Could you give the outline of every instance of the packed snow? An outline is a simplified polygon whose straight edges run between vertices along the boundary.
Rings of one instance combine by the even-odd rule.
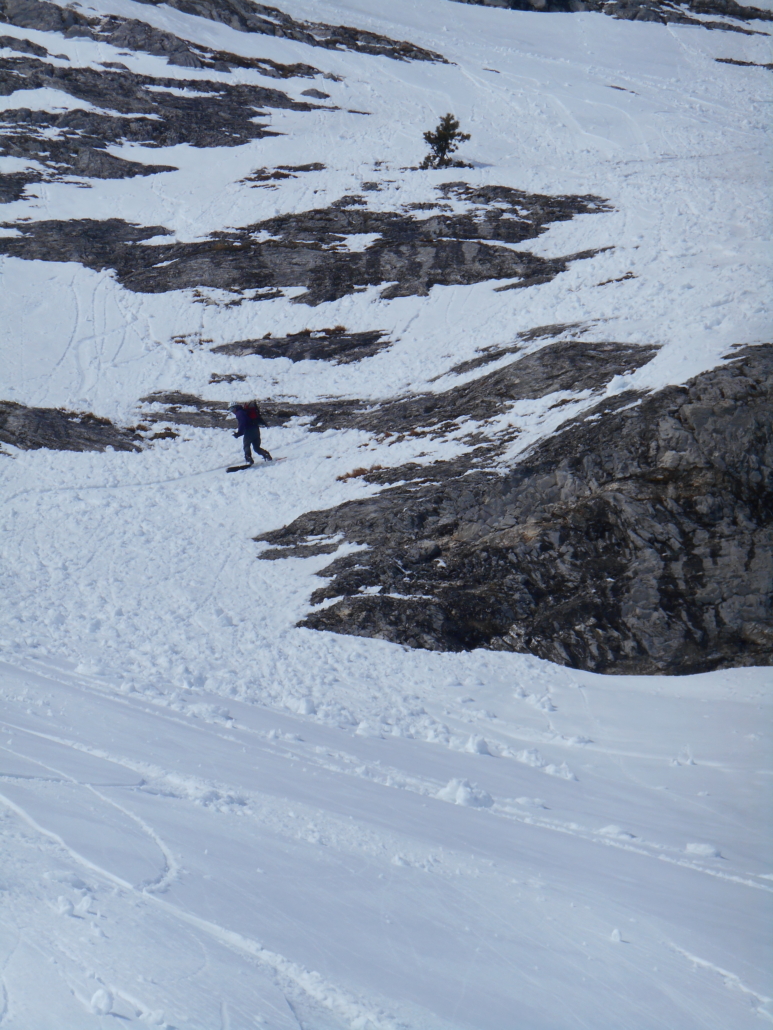
[[[1,1026],[22,1030],[80,1030],[145,1024],[175,1030],[340,1030],[601,1030],[743,1030],[772,1022],[770,791],[770,669],[747,668],[679,678],[600,676],[505,652],[438,653],[297,628],[330,555],[261,562],[254,538],[303,514],[375,492],[362,478],[341,478],[358,466],[450,457],[467,447],[463,435],[434,443],[412,437],[391,446],[356,430],[312,433],[298,420],[264,431],[264,445],[283,462],[225,476],[240,447],[226,432],[190,427],[139,452],[8,451],[0,455],[2,554],[0,577]],[[274,80],[237,67],[231,73],[168,66],[163,58],[6,24],[2,33],[45,45],[60,65],[119,61],[139,73],[183,81],[229,81],[277,86],[296,99],[313,83],[330,93],[329,110],[272,110],[258,119],[282,134],[233,148],[109,148],[129,160],[178,166],[179,171],[134,178],[40,183],[3,209],[4,234],[24,219],[118,218],[168,229],[180,241],[331,203],[376,178],[383,188],[364,197],[378,211],[437,200],[436,185],[457,180],[550,193],[607,197],[613,210],[557,223],[521,248],[550,257],[609,247],[541,286],[495,293],[496,283],[433,288],[429,296],[385,300],[374,287],[313,308],[281,298],[235,303],[221,290],[134,293],[80,264],[1,258],[2,399],[139,422],[139,397],[164,389],[208,397],[379,398],[458,384],[451,367],[540,324],[582,323],[586,338],[659,345],[658,357],[606,389],[656,389],[711,368],[736,345],[765,340],[770,299],[764,130],[772,94],[768,70],[717,63],[715,57],[769,62],[769,37],[610,19],[598,14],[531,14],[438,1],[283,0],[293,17],[357,26],[441,52],[451,63],[402,62],[246,33],[165,7],[125,0],[99,0],[81,10],[134,17],[216,50],[314,65],[334,78]],[[342,324],[351,331],[384,330],[395,343],[377,355],[345,365],[210,354],[214,344]],[[511,457],[595,401],[581,393],[517,403],[505,419],[520,429]],[[418,172],[424,131],[449,109],[473,138],[459,153],[473,168]],[[68,94],[48,88],[5,96],[2,107],[87,109]],[[323,162],[326,167],[263,189],[243,180],[257,167]],[[248,375],[246,383],[209,383],[211,373]],[[19,158],[0,158],[0,171],[19,171]],[[349,237],[352,251],[374,239]]]

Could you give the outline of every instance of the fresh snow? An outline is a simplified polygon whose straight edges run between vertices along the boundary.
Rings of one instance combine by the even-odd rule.
[[[3,834],[0,1026],[28,1030],[87,1030],[133,1024],[196,1030],[223,1028],[555,1030],[743,1030],[773,1022],[770,940],[770,669],[738,669],[682,678],[598,676],[503,652],[443,654],[295,628],[330,556],[263,562],[253,538],[304,513],[376,492],[351,469],[453,457],[476,422],[444,441],[410,438],[390,446],[354,430],[310,434],[300,420],[265,432],[264,445],[286,461],[226,477],[241,450],[227,432],[188,428],[138,454],[11,450],[0,458],[2,554],[0,573],[0,794]],[[654,361],[607,388],[659,389],[713,367],[737,345],[765,340],[770,300],[764,129],[771,99],[769,71],[715,63],[717,57],[769,62],[769,38],[576,14],[527,14],[433,0],[283,2],[292,16],[370,29],[444,53],[451,65],[401,62],[270,38],[132,0],[101,0],[81,11],[133,16],[213,49],[312,65],[343,79],[270,80],[251,70],[197,71],[88,40],[2,26],[82,65],[118,59],[136,72],[183,81],[251,82],[300,94],[314,84],[341,110],[274,111],[257,119],[285,134],[229,149],[110,147],[111,153],[180,170],[136,179],[40,183],[2,211],[7,221],[114,217],[167,228],[180,241],[330,203],[376,179],[384,188],[362,194],[374,210],[437,199],[434,186],[459,179],[549,193],[597,193],[614,209],[556,224],[521,248],[549,257],[612,246],[541,286],[497,294],[488,282],[385,302],[375,287],[311,309],[283,298],[226,306],[232,295],[212,290],[137,295],[79,264],[1,259],[2,399],[88,411],[134,425],[140,396],[177,389],[221,401],[242,396],[379,398],[463,383],[449,368],[538,325],[582,322],[586,338],[659,345]],[[212,344],[336,325],[386,331],[394,345],[366,361],[343,365],[209,354]],[[520,429],[511,457],[596,401],[579,392],[517,403],[502,421]],[[473,136],[461,153],[474,168],[409,172],[424,154],[421,133],[450,109]],[[264,189],[241,181],[256,168],[321,162],[327,167]],[[89,106],[50,88],[3,97],[3,105],[58,110]],[[211,372],[248,374],[248,383],[208,385]],[[19,171],[19,159],[0,158],[0,171]],[[373,242],[363,235],[346,239],[350,250]]]

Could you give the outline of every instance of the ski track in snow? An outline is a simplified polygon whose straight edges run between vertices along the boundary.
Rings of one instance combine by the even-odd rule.
[[[741,669],[680,678],[595,676],[508,652],[433,653],[295,628],[331,555],[264,563],[252,538],[304,513],[375,493],[377,486],[341,477],[357,466],[450,458],[464,451],[467,432],[517,427],[510,459],[599,400],[587,391],[518,402],[495,426],[468,422],[454,438],[380,443],[362,431],[308,432],[301,420],[265,431],[265,446],[288,461],[234,477],[223,473],[239,452],[228,433],[187,427],[138,454],[15,451],[0,456],[0,826],[5,860],[0,878],[0,1026],[28,1030],[88,1030],[121,1024],[198,1030],[262,1028],[315,1030],[573,1030],[583,1028],[742,1030],[773,1020],[770,950],[770,669]],[[433,288],[428,296],[382,300],[374,287],[313,308],[281,298],[227,306],[233,295],[213,289],[137,295],[79,264],[1,259],[0,322],[7,340],[2,399],[85,410],[131,425],[141,419],[137,399],[155,390],[180,390],[223,401],[244,390],[259,396],[377,398],[452,387],[481,373],[450,374],[451,367],[540,324],[581,323],[583,338],[659,345],[655,360],[607,385],[608,393],[680,383],[769,332],[769,254],[758,230],[766,209],[763,141],[772,81],[767,70],[716,64],[715,57],[769,62],[768,38],[584,15],[528,14],[434,0],[377,7],[369,0],[285,0],[292,16],[374,30],[444,53],[451,65],[401,62],[245,33],[170,9],[126,0],[96,0],[92,11],[134,17],[216,50],[314,65],[335,79],[269,80],[253,70],[218,72],[170,66],[160,57],[4,24],[3,33],[45,45],[61,67],[120,60],[134,72],[171,79],[272,85],[295,97],[317,84],[339,111],[270,111],[259,119],[283,134],[232,148],[111,146],[114,155],[178,167],[180,171],[127,179],[39,183],[3,210],[3,221],[116,217],[169,229],[179,241],[330,203],[376,179],[383,188],[364,194],[374,211],[437,200],[436,185],[460,179],[552,194],[599,194],[613,210],[557,223],[519,248],[547,257],[612,246],[542,285],[497,294],[494,283]],[[209,345],[336,325],[388,333],[390,348],[347,365],[209,354]],[[463,152],[474,168],[422,173],[406,170],[423,156],[421,132],[449,109],[473,135]],[[265,190],[240,182],[256,168],[321,161],[328,167]],[[90,106],[49,88],[5,96],[3,108],[86,109]],[[246,384],[208,383],[211,373],[247,375]],[[18,158],[0,158],[0,171],[20,171]]]

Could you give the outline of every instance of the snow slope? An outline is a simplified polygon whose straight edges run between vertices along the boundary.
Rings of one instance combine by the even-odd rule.
[[[0,1026],[34,1030],[150,1025],[178,1028],[451,1028],[740,1030],[773,1021],[770,943],[770,670],[744,669],[683,678],[601,677],[498,651],[442,654],[296,628],[329,555],[264,563],[252,538],[302,515],[376,490],[360,479],[337,479],[357,466],[449,457],[469,445],[458,439],[387,443],[353,430],[312,434],[298,421],[265,432],[265,446],[288,461],[226,477],[239,448],[227,433],[191,427],[136,454],[10,450],[0,457],[3,505],[0,603],[3,839]],[[180,390],[222,401],[242,392],[311,401],[330,396],[378,398],[457,384],[452,366],[538,325],[581,322],[588,338],[659,345],[655,359],[606,389],[661,388],[713,367],[735,345],[765,340],[770,299],[764,170],[770,77],[765,69],[715,63],[715,57],[770,62],[768,37],[611,20],[597,14],[529,14],[429,0],[284,2],[292,16],[370,29],[444,53],[447,66],[309,47],[131,0],[100,0],[93,10],[137,18],[215,50],[313,65],[334,78],[279,82],[293,99],[314,84],[339,110],[268,112],[279,135],[228,148],[111,146],[111,153],[180,170],[135,178],[40,183],[3,209],[4,235],[28,219],[118,218],[167,228],[181,241],[330,203],[376,179],[382,189],[362,194],[375,211],[437,200],[436,185],[458,179],[552,194],[599,194],[614,210],[557,223],[520,248],[548,257],[611,247],[542,285],[497,294],[494,283],[433,288],[428,296],[383,300],[375,287],[312,308],[283,298],[232,303],[222,290],[135,293],[77,263],[2,258],[3,400],[84,410],[125,423],[137,421],[139,398],[155,390]],[[393,347],[351,365],[210,354],[212,344],[336,325],[388,331]],[[162,58],[8,24],[2,34],[33,41],[81,66],[114,60],[151,77],[277,85],[253,70],[214,71],[168,66]],[[475,167],[419,174],[422,131],[451,109],[473,137],[462,153]],[[521,450],[594,401],[580,393],[556,413],[556,394],[512,409]],[[265,190],[241,181],[254,169],[321,161],[327,166]],[[73,108],[73,97],[51,89],[11,93],[4,107]],[[248,376],[244,384],[209,383],[211,374]],[[1,157],[0,172],[20,171],[20,158]]]

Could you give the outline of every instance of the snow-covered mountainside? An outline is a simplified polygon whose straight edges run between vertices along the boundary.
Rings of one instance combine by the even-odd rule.
[[[0,1028],[86,1030],[94,1027],[547,1030],[740,1030],[773,1021],[769,928],[773,870],[769,848],[773,410],[766,126],[771,98],[770,9],[723,0],[594,2],[285,0],[280,9],[242,0],[96,0],[95,5],[0,0],[0,477],[2,484],[0,807],[3,838]],[[229,402],[259,398],[274,460],[228,475],[241,453]],[[470,137],[451,168],[422,168],[424,133],[452,111]]]

